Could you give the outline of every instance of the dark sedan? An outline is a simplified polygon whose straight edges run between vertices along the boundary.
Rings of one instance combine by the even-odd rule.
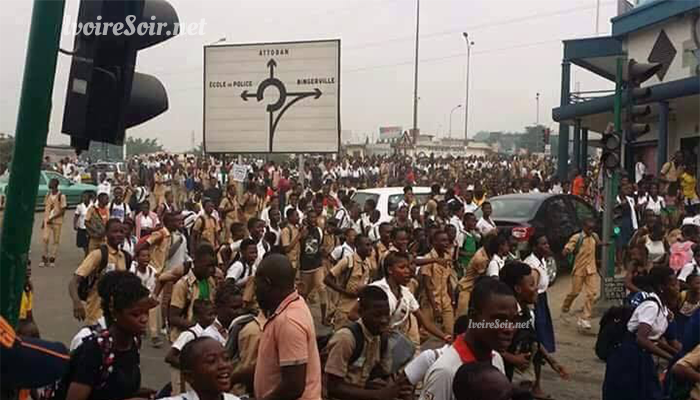
[[[566,259],[561,254],[563,248],[570,237],[575,233],[581,230],[583,221],[587,218],[593,218],[597,220],[598,214],[590,204],[580,197],[573,195],[533,193],[529,194],[513,194],[494,197],[488,200],[492,206],[493,211],[491,217],[501,230],[512,230],[513,234],[520,242],[519,251],[529,251],[528,240],[537,231],[544,231],[548,239],[553,255],[548,261],[548,268],[551,284],[556,278],[558,269],[566,266]],[[477,218],[481,218],[481,209],[476,212]]]

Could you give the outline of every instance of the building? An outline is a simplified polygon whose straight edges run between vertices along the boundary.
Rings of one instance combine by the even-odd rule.
[[[573,64],[615,83],[617,59],[623,58],[625,66],[633,59],[641,63],[662,63],[662,69],[641,86],[651,88],[651,95],[641,103],[651,105],[652,112],[644,122],[650,124],[650,131],[632,143],[624,143],[623,162],[628,170],[640,156],[650,172],[656,174],[675,151],[681,150],[690,158],[698,160],[700,94],[700,2],[683,0],[650,0],[629,9],[624,9],[611,20],[612,35],[564,41],[561,87],[561,105],[553,110],[553,119],[560,123],[558,157],[558,169],[561,179],[565,178],[568,172],[570,127],[573,127],[573,153],[571,157],[571,166],[583,167],[589,139],[594,139],[592,132],[602,133],[613,120],[614,93],[608,93],[594,97],[571,93],[571,68]]]

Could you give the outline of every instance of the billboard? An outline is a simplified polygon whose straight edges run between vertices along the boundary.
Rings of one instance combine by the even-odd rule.
[[[401,126],[388,126],[386,127],[380,127],[379,130],[380,140],[387,139],[392,139],[401,137],[403,131]]]
[[[204,150],[209,153],[319,153],[338,152],[340,143],[340,40],[313,41],[255,44],[213,45],[204,47],[204,99],[203,122]]]

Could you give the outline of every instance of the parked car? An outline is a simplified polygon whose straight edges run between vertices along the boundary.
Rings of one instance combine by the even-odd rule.
[[[351,199],[362,207],[368,199],[376,200],[377,208],[380,212],[380,222],[387,222],[392,219],[400,203],[404,196],[403,187],[389,187],[383,188],[364,189],[356,191],[353,195]],[[431,190],[429,187],[413,187],[413,192],[417,202],[422,205],[426,203],[430,196]]]
[[[36,201],[36,209],[43,209],[44,205],[44,198],[49,191],[48,186],[49,181],[54,178],[59,180],[59,191],[65,195],[68,206],[73,207],[80,203],[83,192],[87,191],[97,193],[97,188],[95,185],[76,183],[66,178],[57,172],[49,171],[40,171],[39,186]],[[6,196],[6,189],[9,179],[9,174],[5,174],[0,179],[0,194]]]
[[[126,170],[124,164],[120,162],[99,162],[88,166],[81,176],[82,182],[97,184],[100,176],[103,172],[106,175],[107,179],[114,179],[115,173],[124,174]]]
[[[566,259],[561,253],[568,240],[573,234],[582,230],[582,221],[590,217],[598,220],[599,215],[593,207],[581,197],[570,195],[563,195],[531,193],[532,194],[516,194],[497,196],[489,199],[493,211],[491,218],[501,230],[512,230],[512,235],[519,240],[518,251],[523,252],[529,252],[529,246],[528,241],[535,232],[544,231],[548,239],[553,254],[546,263],[550,279],[550,284],[555,282],[559,270],[568,266]],[[482,217],[481,208],[475,212],[478,219]]]

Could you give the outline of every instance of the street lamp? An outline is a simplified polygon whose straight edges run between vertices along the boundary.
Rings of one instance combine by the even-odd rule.
[[[455,111],[463,106],[460,104],[459,104],[452,109],[450,113],[449,124],[449,138],[451,138],[452,132],[452,118],[454,111]]]
[[[467,33],[463,31],[463,35],[467,48],[466,71],[466,83],[465,106],[465,122],[464,137],[465,143],[468,139],[468,128],[469,106],[469,86],[470,58],[471,48],[474,44],[474,42],[470,40]]]
[[[536,93],[536,125],[539,125],[539,104],[540,92]]]

